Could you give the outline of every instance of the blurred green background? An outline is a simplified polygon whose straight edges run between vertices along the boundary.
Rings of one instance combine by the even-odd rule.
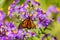
[[[60,0],[37,0],[40,2],[41,6],[42,9],[46,11],[50,5],[56,5],[59,9],[60,7]],[[50,33],[58,38],[58,40],[60,40],[60,23],[57,22],[57,20],[52,23],[54,25],[52,26],[51,27],[52,30],[50,31],[46,30],[47,34],[49,32]],[[0,0],[0,8],[3,8],[4,12],[6,12],[7,13],[9,5],[15,0]],[[20,0],[22,1],[18,4],[21,4],[26,0]],[[37,38],[33,38],[36,40],[37,40]],[[60,14],[57,15],[60,16]]]

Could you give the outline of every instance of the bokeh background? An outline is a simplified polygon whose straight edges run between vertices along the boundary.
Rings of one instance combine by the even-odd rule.
[[[37,0],[40,2],[41,6],[40,6],[43,10],[47,11],[48,7],[52,5],[54,5],[58,7],[60,10],[60,0]],[[47,30],[45,31],[48,32],[57,37],[58,39],[59,40],[60,40],[60,23],[56,20],[55,21],[51,24],[53,25],[49,25],[51,26],[51,31]],[[0,8],[3,8],[3,10],[6,14],[7,13],[9,5],[15,0],[0,0]],[[25,3],[23,2],[26,0],[20,0],[20,3],[19,4]],[[56,15],[55,14],[57,20],[58,17],[60,17],[60,14]],[[37,39],[36,37],[35,40]],[[38,38],[38,40],[39,40],[39,39]]]

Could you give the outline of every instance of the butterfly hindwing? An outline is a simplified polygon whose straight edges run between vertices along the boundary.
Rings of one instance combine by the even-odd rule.
[[[21,24],[19,27],[20,28],[26,28],[30,29],[35,27],[35,26],[32,19],[30,18],[26,18]]]
[[[30,19],[28,22],[27,27],[28,28],[34,28],[35,26],[33,22],[34,21]]]
[[[27,26],[27,21],[29,20],[25,19],[21,24],[20,23],[18,28],[20,29],[21,28],[26,28]]]

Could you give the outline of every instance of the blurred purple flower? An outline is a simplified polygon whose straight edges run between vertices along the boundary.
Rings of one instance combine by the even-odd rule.
[[[15,7],[16,12],[20,13],[21,12],[26,12],[27,11],[24,7],[18,6]]]
[[[29,16],[27,12],[23,12],[21,15],[21,17],[25,19]]]
[[[19,14],[20,12],[21,6],[16,6],[15,9]]]
[[[49,36],[51,35],[49,34],[45,34],[42,38],[42,40],[43,40]]]
[[[38,23],[37,26],[38,24],[38,29],[39,29],[43,27],[41,23],[39,21]]]
[[[47,11],[47,13],[46,11],[47,16],[51,15],[51,13],[58,13],[58,10],[56,8],[58,7],[54,6],[50,6]]]
[[[0,22],[0,27],[4,25],[4,23],[2,22]]]
[[[13,3],[9,6],[12,8],[14,8],[16,4],[14,0]]]
[[[13,1],[13,3],[9,6],[8,10],[8,14],[10,18],[14,15],[15,9],[16,4],[17,5],[16,1]],[[19,0],[17,0],[18,3]]]
[[[60,17],[58,17],[57,21],[60,23]]]
[[[15,1],[17,5],[20,1],[21,0],[15,0]]]
[[[22,8],[27,9],[28,8],[28,4],[27,3],[23,3],[25,4],[22,4]]]
[[[1,9],[0,11],[0,21],[3,21],[5,19],[6,15]]]
[[[38,5],[39,7],[40,5],[40,3],[35,0],[34,1],[34,3]]]
[[[56,37],[51,35],[52,34],[45,34],[42,38],[42,40],[46,40],[44,39],[50,36],[52,38],[54,39],[52,40],[57,40],[57,38]]]
[[[46,18],[47,16],[48,15],[44,14],[43,10],[38,8],[37,10],[36,10],[38,14],[37,13],[37,17],[43,19],[41,18]]]
[[[47,27],[50,23],[51,25],[52,20],[46,18],[42,19],[38,19],[41,20],[37,23],[40,24],[45,27]]]
[[[15,10],[14,7],[10,7],[8,10],[8,14],[10,18],[14,15]]]
[[[38,35],[34,32],[30,30],[27,32],[29,33],[31,37],[34,37]]]
[[[8,30],[12,29],[11,30],[17,29],[16,28],[16,27],[14,23],[12,22],[6,22],[6,27],[9,28]]]
[[[55,40],[57,40],[57,38],[55,37],[52,38]]]

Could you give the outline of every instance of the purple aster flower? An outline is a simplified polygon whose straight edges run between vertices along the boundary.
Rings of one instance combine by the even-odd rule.
[[[20,13],[21,6],[16,6],[15,8],[16,12]]]
[[[49,36],[51,35],[49,34],[44,34],[46,35],[42,37],[42,40],[43,40]]]
[[[14,15],[15,9],[11,7],[10,8],[8,12],[10,12],[8,14],[11,19],[13,15]]]
[[[1,9],[0,11],[0,21],[4,20],[5,19],[6,15]]]
[[[24,40],[25,37],[26,39],[26,31],[25,31],[21,29],[19,31],[18,29],[18,34],[17,35],[20,40]]]
[[[9,28],[8,30],[12,29],[11,30],[17,29],[16,28],[16,27],[14,23],[12,22],[6,22],[6,27]]]
[[[18,30],[18,32],[17,36],[20,37],[23,35],[23,30]]]
[[[12,8],[14,8],[16,4],[14,0],[13,3],[9,6]]]
[[[25,19],[29,16],[27,12],[24,12],[20,15],[23,16],[21,17]]]
[[[17,5],[16,1],[13,1],[13,2],[8,9],[8,14],[10,18],[14,15],[15,9],[16,3]],[[17,0],[17,1],[18,1],[19,0]]]
[[[3,39],[1,40],[8,40],[6,36],[1,38]]]
[[[37,13],[36,13],[33,11],[32,10],[31,14],[28,15],[33,19],[31,20],[36,20],[37,15],[36,17]]]
[[[25,4],[22,4],[22,8],[27,9],[28,8],[28,4],[27,3],[23,3]]]
[[[17,5],[20,1],[21,0],[15,0],[15,1]]]
[[[6,36],[2,38],[4,39],[2,40],[11,40],[10,37]]]
[[[40,24],[41,24],[46,27],[50,24],[51,24],[52,20],[45,18],[44,19],[40,19]]]
[[[0,22],[0,27],[4,25],[4,23],[2,22]]]
[[[47,13],[46,11],[47,16],[51,15],[52,12],[57,13],[58,13],[58,10],[56,8],[58,7],[54,6],[50,6],[47,11]]]
[[[50,24],[51,24],[52,21],[50,20],[43,20],[45,21],[41,24],[46,27]]]
[[[43,27],[41,23],[39,21],[38,23],[37,26],[38,24],[38,29],[39,29]]]
[[[20,13],[21,12],[25,12],[27,10],[25,8],[20,6],[16,6],[15,8],[16,12]]]
[[[47,16],[48,15],[44,14],[43,10],[38,8],[37,10],[36,10],[38,14],[37,13],[37,17],[43,19],[41,18],[46,18]]]
[[[57,37],[53,36],[53,40],[58,40]]]
[[[0,37],[0,40],[2,40],[2,37]]]
[[[36,33],[31,31],[30,29],[28,32],[29,33],[31,37],[34,37],[38,35]]]
[[[31,31],[31,36],[34,37],[36,36],[36,33],[32,32]]]
[[[42,40],[46,40],[44,39],[50,36],[53,40],[57,40],[57,38],[56,37],[51,35],[52,34],[44,34],[46,35],[42,37]]]
[[[27,2],[30,2],[32,0],[27,0]]]
[[[34,0],[34,3],[38,5],[39,7],[40,5],[40,3]]]
[[[58,17],[57,21],[60,23],[60,17]]]

